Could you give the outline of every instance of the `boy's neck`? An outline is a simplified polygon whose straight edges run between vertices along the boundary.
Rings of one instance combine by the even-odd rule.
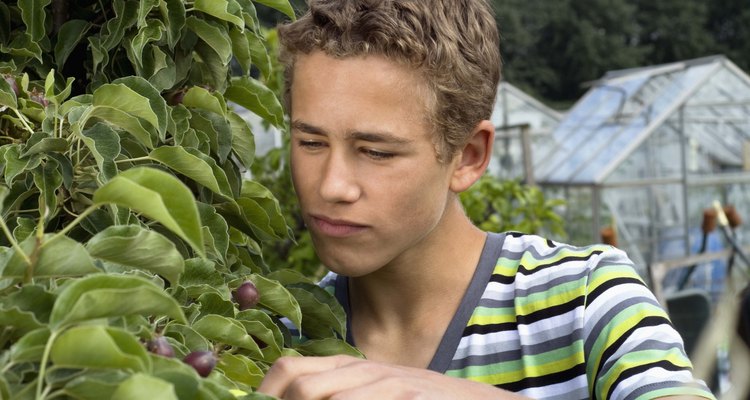
[[[464,214],[460,206],[456,205],[447,211],[445,222],[421,244],[418,250],[370,275],[349,279],[352,322],[352,329],[356,344],[368,358],[422,367],[426,367],[463,297],[474,273],[486,239],[486,233],[475,227]]]

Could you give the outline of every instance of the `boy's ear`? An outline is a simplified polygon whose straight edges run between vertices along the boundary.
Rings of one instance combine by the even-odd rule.
[[[491,121],[487,120],[483,120],[476,125],[471,136],[463,148],[456,156],[455,165],[450,187],[453,192],[458,193],[466,190],[477,180],[483,175],[490,161],[492,153],[492,146],[494,142],[495,129]]]

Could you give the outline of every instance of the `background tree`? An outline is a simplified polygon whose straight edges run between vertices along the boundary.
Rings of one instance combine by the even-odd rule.
[[[504,74],[507,80],[557,108],[568,108],[585,90],[585,83],[598,79],[609,70],[652,65],[723,53],[744,70],[750,69],[750,27],[750,11],[745,2],[738,0],[723,2],[707,2],[699,0],[676,1],[670,0],[654,2],[637,0],[592,0],[578,1],[566,0],[554,2],[539,0],[492,0],[502,37],[501,50],[505,61]]]

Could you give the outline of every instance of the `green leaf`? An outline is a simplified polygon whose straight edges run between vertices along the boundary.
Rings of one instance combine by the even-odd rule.
[[[245,33],[247,44],[248,44],[252,62],[259,70],[263,77],[270,78],[272,73],[272,62],[268,52],[267,46],[266,46],[262,37],[255,32],[250,30],[246,30]]]
[[[149,81],[137,76],[129,76],[117,79],[112,82],[114,84],[122,84],[136,92],[141,96],[148,98],[148,107],[156,117],[158,122],[155,126],[158,130],[162,139],[164,139],[167,129],[169,117],[166,102],[159,91]]]
[[[299,303],[302,313],[302,322],[304,326],[304,335],[311,338],[317,338],[336,337],[335,332],[341,337],[346,337],[346,315],[341,305],[336,299],[323,289],[315,285],[307,284],[296,284],[295,286],[287,288],[289,292],[293,294]]]
[[[53,343],[50,353],[50,359],[57,367],[72,368],[102,368],[121,369],[133,371],[148,371],[150,367],[150,359],[144,346],[130,333],[116,328],[97,325],[85,325],[73,327],[64,331]]]
[[[235,203],[224,203],[215,205],[216,208],[228,222],[232,226],[246,234],[261,240],[281,239],[275,235],[273,229],[270,225],[270,220],[268,215],[264,209],[255,200],[246,197],[236,198]]]
[[[166,315],[177,321],[185,321],[185,317],[178,303],[161,288],[147,279],[135,276],[123,275],[109,275],[95,274],[74,281],[70,281],[57,298],[50,317],[50,325],[55,328],[78,322],[100,318],[118,317],[132,315]]]
[[[184,260],[173,242],[157,232],[145,229],[136,225],[112,226],[97,234],[89,240],[86,247],[92,257],[131,268],[149,271],[164,277],[174,286],[178,284],[180,275],[184,272]]]
[[[233,381],[241,383],[251,387],[258,387],[264,376],[264,373],[256,363],[247,357],[240,355],[227,354],[222,354],[219,360],[218,367],[227,377]]]
[[[278,201],[269,190],[257,181],[243,180],[241,195],[244,197],[251,197],[261,206],[266,213],[269,219],[269,224],[272,229],[274,234],[278,237],[284,237],[288,231],[286,221],[282,213]]]
[[[181,286],[185,287],[196,286],[204,284],[215,287],[224,286],[225,284],[222,274],[216,270],[214,263],[210,261],[201,259],[189,259],[185,261],[185,272],[181,279]]]
[[[141,119],[121,110],[116,107],[106,106],[97,106],[88,108],[84,118],[82,118],[84,124],[88,118],[96,118],[123,129],[129,133],[138,140],[141,144],[147,148],[153,148],[156,137],[144,127]],[[76,126],[79,132],[81,125],[79,122]]]
[[[116,16],[108,20],[102,29],[102,40],[101,45],[105,51],[111,50],[121,43],[127,29],[137,23],[139,2],[126,1],[122,0],[114,0],[114,8]]]
[[[2,300],[3,304],[19,308],[21,310],[31,312],[37,320],[44,323],[48,322],[50,313],[56,297],[51,293],[47,292],[43,286],[28,284],[23,286],[17,291],[11,294],[5,294]]]
[[[148,82],[152,84],[157,90],[165,90],[173,87],[178,80],[177,73],[177,65],[172,55],[164,52],[162,48],[152,44],[144,51],[143,70],[144,76],[148,77]]]
[[[231,43],[226,28],[217,26],[193,16],[189,16],[186,20],[186,25],[218,55],[222,64],[226,66],[231,59]]]
[[[21,155],[22,158],[41,153],[47,153],[54,152],[61,153],[67,151],[69,144],[67,140],[62,138],[45,137],[30,146],[31,140],[27,143],[27,147]],[[35,132],[32,136],[39,134],[46,136],[46,134],[39,132]]]
[[[44,326],[27,333],[12,345],[10,351],[10,355],[12,362],[16,363],[31,362],[37,362],[41,361],[46,344],[50,336],[50,331],[48,327]]]
[[[186,13],[185,6],[182,0],[165,0],[159,2],[159,6],[162,18],[167,28],[167,39],[170,50],[174,48],[181,36],[181,31],[185,25],[186,17]]]
[[[14,39],[6,46],[0,42],[0,51],[2,52],[21,57],[32,57],[41,62],[43,62],[42,55],[42,49],[39,44],[39,42],[34,41],[28,32],[23,32],[23,33],[16,35]]]
[[[230,111],[227,115],[231,127],[232,137],[232,149],[236,155],[240,160],[245,168],[249,170],[254,161],[255,153],[255,145],[254,136],[247,121],[234,112]]]
[[[154,8],[161,2],[158,0],[140,0],[139,3],[137,23],[137,27],[142,28],[148,24],[146,20],[153,8]]]
[[[3,156],[5,161],[4,174],[6,184],[12,184],[15,178],[27,171],[32,169],[40,165],[41,161],[40,157],[35,156],[27,157],[20,157],[20,146],[15,144],[9,146]]]
[[[112,396],[111,400],[121,400],[142,399],[149,398],[169,400],[178,400],[174,386],[170,383],[160,379],[141,373],[136,373],[129,378],[122,382]]]
[[[244,349],[250,352],[251,355],[261,358],[262,354],[258,345],[252,337],[246,331],[243,325],[237,321],[232,319],[217,315],[207,315],[195,322],[192,326],[194,330],[209,340]]]
[[[229,250],[230,241],[228,232],[229,228],[227,223],[221,215],[217,213],[214,207],[208,204],[198,202],[197,204],[201,218],[201,223],[203,227],[209,231],[211,238],[210,248],[212,248],[217,258],[224,260]]]
[[[159,118],[154,111],[151,103],[149,99],[122,83],[114,84],[115,83],[102,85],[93,92],[93,106],[102,106],[115,108],[146,121],[156,128],[163,126],[166,131],[166,111],[163,112],[163,124],[160,124]],[[144,79],[143,81],[146,85],[151,86]],[[133,78],[134,81],[139,78]]]
[[[225,0],[196,0],[194,4],[195,9],[217,18],[232,23],[242,30],[244,27],[244,20],[235,14],[241,11],[235,2],[236,9],[230,10],[230,3]]]
[[[157,42],[163,38],[166,28],[161,20],[150,19],[145,27],[141,28],[138,32],[126,46],[126,50],[131,61],[141,72],[144,66],[144,49],[150,42]],[[141,2],[142,4],[146,2]]]
[[[45,20],[46,16],[45,8],[51,3],[51,0],[19,0],[18,5],[21,11],[21,16],[26,26],[31,39],[35,42],[40,41],[46,34]]]
[[[50,158],[40,166],[33,171],[34,181],[36,186],[40,191],[40,215],[47,219],[53,216],[53,212],[57,209],[58,203],[57,191],[62,185],[63,180],[62,175],[58,169],[59,166],[56,160]]]
[[[232,148],[232,135],[231,128],[228,121],[220,115],[213,113],[194,109],[191,113],[191,117],[190,122],[192,127],[197,131],[205,133],[208,136],[211,150],[217,157],[220,163],[225,162]]]
[[[291,19],[294,20],[296,19],[293,8],[288,0],[254,0],[256,2],[272,8],[277,10],[283,13]]]
[[[200,316],[206,316],[212,314],[229,317],[234,317],[235,311],[234,303],[233,303],[217,293],[207,292],[202,294],[198,297],[197,302],[200,306]]]
[[[268,279],[260,275],[254,274],[248,277],[256,286],[260,295],[259,305],[279,315],[287,317],[296,327],[302,329],[302,316],[300,307],[297,301],[291,293],[278,282]]]
[[[52,277],[79,276],[98,271],[94,266],[90,257],[82,245],[78,242],[65,236],[58,236],[53,240],[53,234],[47,234],[42,238],[40,247],[35,236],[30,236],[20,244],[20,248],[27,256],[36,251],[37,257],[31,275],[35,277]],[[0,272],[3,277],[21,278],[27,275],[29,266],[25,262],[21,255],[14,249],[9,261]]]
[[[322,339],[309,340],[295,347],[296,350],[303,355],[308,356],[326,356],[343,354],[361,358],[364,358],[364,355],[356,349],[341,339],[326,338]]]
[[[12,328],[13,330],[5,334],[13,333],[9,336],[12,338],[18,337],[26,335],[30,332],[38,329],[44,326],[41,322],[37,320],[32,312],[27,311],[23,311],[16,307],[6,309],[0,308],[0,326],[7,328]]]
[[[112,203],[127,207],[137,211],[159,222],[187,242],[199,255],[204,256],[203,242],[199,216],[192,193],[185,185],[172,175],[154,168],[136,167],[119,174],[95,192],[93,200],[98,204]]]
[[[204,88],[199,86],[193,86],[185,93],[182,104],[187,107],[203,109],[223,116],[226,114],[226,105],[223,99],[219,94],[215,94],[210,92]]]
[[[6,198],[10,192],[10,190],[7,186],[0,184],[0,213],[4,212],[3,211],[3,206]]]
[[[127,378],[130,374],[124,371],[118,370],[103,370],[101,371],[90,371],[84,375],[76,378],[67,383],[64,388],[65,393],[78,400],[89,400],[110,399],[120,383]]]
[[[249,42],[248,43],[249,37],[247,34],[252,30],[243,30],[242,28],[230,27],[229,30],[229,35],[231,42],[233,55],[242,69],[242,75],[248,75],[252,64],[252,59]]]
[[[0,108],[2,108],[1,106],[5,106],[10,107],[15,109],[18,108],[16,95],[12,88],[10,87],[9,83],[4,80],[6,79],[1,79],[0,82]]]
[[[264,360],[269,362],[273,361],[281,355],[284,342],[284,337],[279,327],[265,311],[254,309],[247,309],[236,314],[235,319],[243,324],[247,332],[263,343],[259,343],[264,356]]]
[[[21,242],[25,240],[36,232],[38,224],[38,221],[32,218],[26,217],[17,217],[16,220],[16,226],[13,230],[13,235],[17,241]]]
[[[225,98],[234,102],[253,112],[271,123],[277,127],[282,128],[284,122],[283,109],[275,94],[258,80],[247,77],[240,77],[232,80],[230,85],[224,93]]]
[[[86,35],[92,25],[89,21],[73,19],[65,22],[61,27],[58,33],[57,40],[54,50],[55,59],[58,69],[62,70],[69,56],[75,48]]]
[[[198,41],[193,48],[194,53],[197,57],[193,56],[189,79],[195,82],[205,82],[205,84],[214,90],[222,92],[226,89],[230,70],[228,69],[229,61],[225,59],[219,54],[206,42]],[[230,43],[228,37],[226,42]]]
[[[91,152],[97,163],[103,183],[114,177],[118,171],[117,165],[114,161],[116,157],[120,155],[121,150],[120,137],[110,126],[102,123],[96,123],[96,124],[82,132],[82,138],[84,143]]]
[[[209,157],[200,157],[201,153],[194,149],[186,149],[180,146],[164,146],[154,149],[149,155],[149,157],[164,164],[173,170],[185,176],[206,187],[217,194],[231,198],[232,194],[227,178],[223,170],[217,166],[215,161]]]
[[[70,189],[72,184],[73,178],[73,172],[72,161],[67,157],[61,154],[53,153],[48,153],[47,156],[52,159],[56,160],[60,166],[60,170],[63,178],[63,184],[66,189]]]

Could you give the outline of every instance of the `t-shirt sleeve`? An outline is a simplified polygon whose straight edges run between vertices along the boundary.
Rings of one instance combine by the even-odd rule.
[[[666,312],[634,269],[632,263],[622,251],[610,248],[591,260],[594,265],[589,274],[586,291],[584,330],[587,379],[592,398],[605,399],[647,399],[673,395],[695,395],[708,398],[715,398],[704,383],[695,379],[692,373],[692,365],[685,352],[682,339],[672,325]]]

